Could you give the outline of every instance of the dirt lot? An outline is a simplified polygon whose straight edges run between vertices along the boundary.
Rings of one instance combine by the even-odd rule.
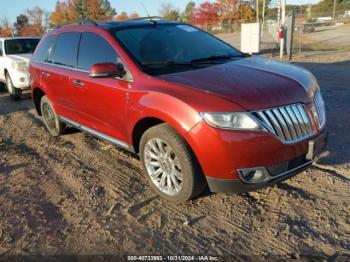
[[[50,138],[36,114],[29,96],[18,102],[12,102],[5,93],[0,93],[0,261],[14,255],[160,255],[211,255],[239,260],[278,260],[282,258],[304,258],[328,256],[334,259],[350,254],[350,151],[349,147],[350,113],[350,53],[329,55],[311,55],[297,58],[297,63],[311,70],[318,78],[327,104],[329,136],[328,156],[323,158],[311,169],[274,187],[243,195],[223,194],[205,194],[200,198],[186,204],[176,205],[170,204],[157,197],[146,184],[140,169],[140,163],[137,157],[83,133],[72,130],[66,135],[58,139]]]

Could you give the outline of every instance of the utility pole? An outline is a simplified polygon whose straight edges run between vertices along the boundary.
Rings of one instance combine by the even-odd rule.
[[[280,57],[281,61],[283,58],[284,50],[284,46],[285,30],[285,18],[286,0],[281,0],[281,22],[280,26],[282,27],[283,32],[283,36],[280,40]]]
[[[256,22],[259,23],[259,0],[256,0]]]
[[[261,32],[261,36],[263,36],[264,30],[265,15],[266,1],[267,0],[263,0],[263,4],[262,17],[262,21]]]
[[[335,25],[335,20],[336,6],[336,0],[332,1],[334,2],[333,5],[333,22]]]

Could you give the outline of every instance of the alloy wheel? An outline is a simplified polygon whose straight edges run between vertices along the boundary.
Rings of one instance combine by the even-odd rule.
[[[55,115],[51,107],[48,103],[45,103],[43,106],[43,116],[47,125],[49,129],[54,130],[56,127],[56,120]]]
[[[147,172],[151,179],[154,185],[162,192],[170,196],[173,196],[180,192],[183,186],[183,171],[180,162],[173,149],[167,142],[162,139],[158,138],[152,138],[146,142],[144,149],[144,159]]]

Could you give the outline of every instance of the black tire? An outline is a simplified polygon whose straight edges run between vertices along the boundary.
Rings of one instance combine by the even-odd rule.
[[[13,85],[12,80],[9,74],[7,72],[6,75],[6,85],[8,92],[10,96],[13,100],[18,100],[20,99],[22,94],[22,90],[18,88],[17,88]]]
[[[198,162],[192,151],[186,142],[173,128],[166,124],[160,124],[147,130],[143,135],[140,142],[140,146],[139,150],[144,172],[147,179],[152,188],[162,197],[167,200],[172,202],[179,203],[185,202],[196,197],[203,192],[207,184],[205,178]],[[174,195],[170,195],[165,193],[161,190],[158,187],[152,180],[147,169],[145,158],[147,158],[145,151],[145,146],[151,141],[155,141],[155,139],[159,139],[169,145],[176,159],[180,162],[182,175],[183,178],[181,182],[182,186],[179,192]],[[173,168],[169,170],[174,170],[174,166]],[[170,171],[171,173],[175,171]]]
[[[4,83],[0,82],[0,92],[3,91],[7,90],[6,89],[6,85]]]
[[[60,136],[60,135],[64,134],[65,128],[65,124],[61,122],[60,121],[58,116],[57,115],[51,102],[46,95],[41,98],[40,105],[40,107],[44,124],[51,136],[56,137]]]

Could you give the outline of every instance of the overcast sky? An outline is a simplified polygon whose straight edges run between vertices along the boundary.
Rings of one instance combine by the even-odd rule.
[[[49,11],[53,11],[55,7],[56,0],[1,0],[0,9],[0,18],[5,16],[9,18],[12,23],[15,21],[17,15],[24,12],[27,8],[31,8],[35,6],[40,6],[40,7]],[[141,0],[110,0],[110,2],[115,9],[119,13],[125,10],[127,13],[136,12],[142,16],[145,16],[145,12],[141,4]],[[162,2],[171,2],[176,7],[182,10],[189,0],[175,0],[171,1],[163,0],[142,0],[146,8],[151,15],[158,15],[159,7]],[[287,0],[287,4],[304,4],[312,2],[313,3],[319,0]],[[199,3],[203,2],[205,0],[194,0],[194,2]],[[275,2],[278,0],[272,0]]]

